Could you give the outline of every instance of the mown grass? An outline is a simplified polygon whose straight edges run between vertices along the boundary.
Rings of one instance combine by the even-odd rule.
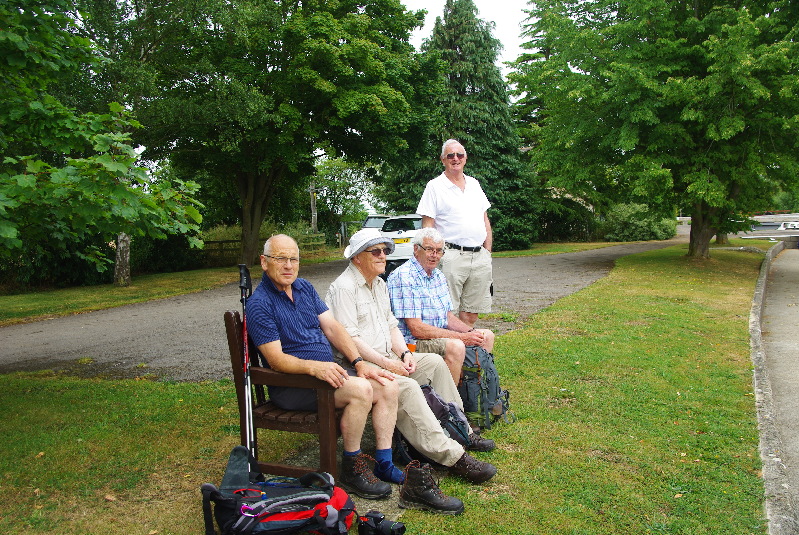
[[[533,316],[523,328],[499,337],[495,354],[518,421],[486,432],[499,444],[495,452],[477,455],[498,465],[499,473],[487,486],[473,486],[446,476],[442,488],[466,502],[466,514],[455,518],[408,510],[402,517],[410,534],[640,534],[749,534],[766,532],[762,511],[763,496],[748,341],[748,312],[762,255],[717,249],[710,261],[698,262],[685,258],[685,245],[623,258],[609,276]],[[5,411],[0,475],[0,531],[7,533],[193,534],[202,532],[199,486],[205,481],[219,482],[229,450],[238,440],[236,403],[231,382],[187,383],[80,379],[49,373],[0,375],[0,405]],[[261,433],[262,456],[280,459],[308,441],[306,436]]]
[[[422,513],[408,512],[402,518],[409,526],[424,525],[417,533],[645,534],[742,534],[765,533],[762,505],[763,495],[748,340],[748,313],[762,255],[732,251],[714,251],[711,261],[697,262],[686,259],[684,246],[619,259],[616,269],[606,278],[535,315],[523,329],[499,337],[496,350],[500,372],[512,395],[512,406],[519,420],[515,425],[498,427],[487,435],[497,441],[498,450],[481,457],[497,464],[501,470],[489,486],[473,487],[447,478],[445,489],[465,500],[467,512],[463,517],[438,519],[433,523]]]

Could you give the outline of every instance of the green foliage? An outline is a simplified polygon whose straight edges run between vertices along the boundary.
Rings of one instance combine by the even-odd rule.
[[[11,1],[0,5],[0,17],[4,23],[0,34],[0,103],[1,146],[4,158],[0,164],[0,262],[5,276],[15,277],[18,282],[32,281],[32,273],[49,283],[57,282],[60,268],[47,269],[47,264],[68,261],[74,266],[84,262],[98,272],[106,270],[110,262],[108,245],[119,233],[162,238],[173,233],[186,234],[196,229],[201,219],[196,201],[192,197],[197,187],[193,182],[152,180],[145,169],[137,165],[138,156],[131,145],[130,131],[139,126],[119,104],[111,104],[105,113],[79,113],[65,106],[48,92],[48,88],[65,78],[64,71],[75,70],[90,60],[91,46],[86,40],[75,36],[74,22],[66,13],[71,5],[67,2],[31,2]],[[43,270],[30,269],[40,261],[46,262]]]
[[[407,38],[419,20],[396,0],[371,0],[361,3],[316,1],[298,3],[290,0],[261,1],[181,0],[165,3],[149,3],[141,9],[133,2],[118,2],[110,13],[98,2],[84,2],[94,17],[86,21],[93,31],[102,33],[108,41],[107,54],[117,63],[137,72],[136,83],[123,82],[127,98],[145,127],[136,137],[147,149],[144,156],[156,160],[168,158],[178,176],[234,186],[216,189],[229,193],[235,189],[243,233],[243,257],[250,258],[258,250],[258,227],[266,217],[283,222],[299,219],[282,217],[294,209],[308,218],[307,189],[317,151],[344,156],[353,161],[375,158],[404,144],[401,134],[407,129],[408,96],[420,81],[412,76],[415,60]],[[222,211],[213,223],[231,221]],[[115,80],[116,70],[104,74]]]
[[[595,236],[596,218],[593,212],[581,203],[569,198],[563,198],[547,203],[539,218],[538,236],[539,241],[546,242],[573,241],[591,241]]]
[[[616,204],[605,214],[605,218],[599,229],[600,236],[607,241],[633,241],[666,240],[675,236],[677,222],[675,218],[665,218],[654,212],[646,204]]]
[[[147,236],[136,237],[131,240],[130,268],[134,274],[147,273],[167,273],[197,269],[204,267],[203,261],[204,257],[201,250],[193,246],[189,238],[184,235],[172,235],[164,238],[154,238]]]
[[[600,210],[616,202],[643,202],[663,210],[679,205],[692,214],[691,255],[707,257],[710,238],[734,213],[763,209],[780,184],[795,184],[799,175],[799,120],[799,55],[796,33],[799,14],[788,2],[718,1],[688,5],[667,0],[609,2],[555,1],[541,0],[531,11],[527,48],[532,52],[518,61],[512,80],[519,90],[535,165],[551,186],[568,192]]]
[[[326,158],[317,162],[314,183],[318,192],[317,205],[318,217],[317,221],[320,232],[324,232],[328,235],[333,235],[339,231],[341,222],[363,220],[367,214],[364,201],[373,206],[378,204],[373,193],[375,188],[374,181],[378,171],[378,167],[372,164],[353,164],[341,158]]]

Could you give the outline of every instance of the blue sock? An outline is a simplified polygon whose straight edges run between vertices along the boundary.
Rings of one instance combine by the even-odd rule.
[[[385,449],[380,449],[376,450],[375,455],[375,459],[377,462],[392,461],[392,448]]]
[[[392,449],[388,447],[388,449],[376,450],[376,463],[373,471],[378,478],[386,482],[399,484],[403,483],[405,477],[404,473],[394,466],[392,459]]]
[[[349,457],[354,457],[360,454],[361,453],[361,449],[359,449],[353,452],[343,451],[343,455]]]

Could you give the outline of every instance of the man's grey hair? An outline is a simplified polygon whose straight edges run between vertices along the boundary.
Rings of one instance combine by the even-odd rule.
[[[276,234],[267,239],[264,245],[263,252],[263,256],[271,256],[272,243],[275,238],[287,238],[294,242],[295,247],[299,250],[296,240],[290,236],[283,234]]]
[[[454,139],[450,138],[443,143],[441,150],[441,158],[444,158],[446,154],[446,150],[447,146],[454,144],[458,144],[462,146],[463,148],[463,145],[456,139]],[[464,153],[465,151],[465,146],[464,148]]]
[[[434,244],[441,244],[443,245],[445,241],[443,235],[436,229],[432,227],[426,227],[417,231],[412,241],[416,245],[422,246],[425,238],[429,238]]]

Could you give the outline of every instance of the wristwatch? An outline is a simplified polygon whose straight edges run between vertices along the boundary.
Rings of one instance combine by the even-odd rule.
[[[356,359],[351,362],[351,366],[354,368],[357,363],[362,361],[365,360],[361,357],[357,357]]]
[[[404,362],[404,358],[406,354],[410,354],[412,353],[408,350],[406,350],[400,355],[400,359],[403,363]]]

